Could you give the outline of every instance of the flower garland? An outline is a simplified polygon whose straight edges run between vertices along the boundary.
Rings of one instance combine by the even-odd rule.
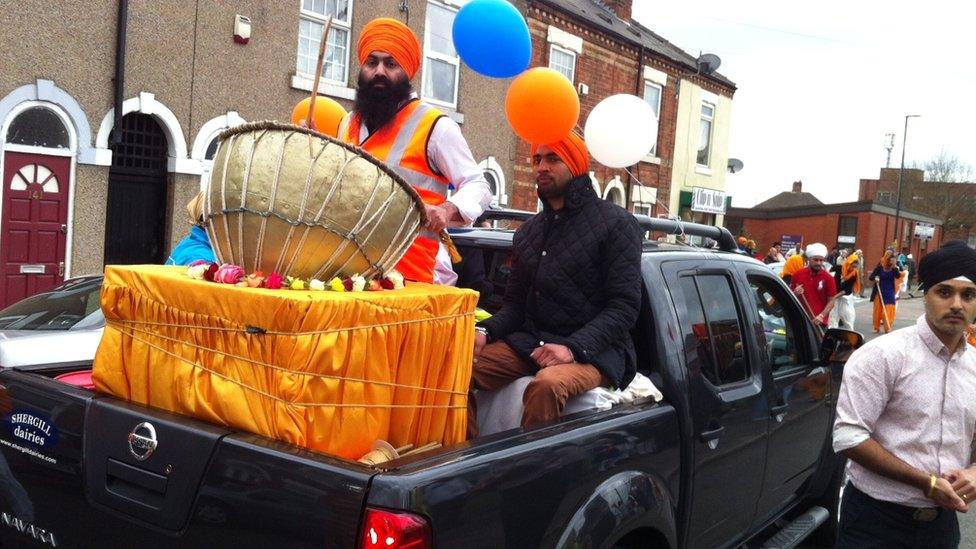
[[[260,270],[248,275],[241,266],[229,264],[219,264],[201,260],[190,263],[185,274],[192,279],[234,285],[239,287],[323,291],[352,292],[391,290],[404,288],[404,277],[394,269],[381,278],[367,279],[357,274],[350,277],[336,277],[328,281],[313,279],[307,280],[291,276],[283,277],[275,271],[265,276]]]

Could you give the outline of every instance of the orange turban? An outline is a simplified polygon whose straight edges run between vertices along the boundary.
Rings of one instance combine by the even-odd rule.
[[[804,257],[800,254],[795,254],[786,261],[780,274],[781,277],[792,276],[804,267]]]
[[[358,44],[358,58],[361,65],[372,52],[379,51],[390,54],[404,69],[410,80],[417,73],[421,62],[421,51],[419,42],[415,34],[404,24],[392,18],[377,18],[366,24],[361,31]]]
[[[573,131],[567,137],[555,143],[546,144],[567,166],[574,177],[578,177],[587,173],[589,166],[589,153],[583,138]],[[540,144],[532,144],[530,155],[534,156]]]

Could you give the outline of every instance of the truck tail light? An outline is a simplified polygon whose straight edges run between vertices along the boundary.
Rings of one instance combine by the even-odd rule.
[[[408,513],[396,512],[379,509],[367,508],[366,511],[360,546],[363,549],[430,549],[432,545],[431,540],[432,536],[429,524],[423,517]]]

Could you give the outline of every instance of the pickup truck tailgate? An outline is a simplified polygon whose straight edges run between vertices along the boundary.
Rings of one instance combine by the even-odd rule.
[[[0,523],[0,544],[7,546],[106,547],[112,546],[163,547],[347,547],[355,543],[371,471],[342,460],[148,407],[131,404],[30,373],[9,371],[0,372]]]

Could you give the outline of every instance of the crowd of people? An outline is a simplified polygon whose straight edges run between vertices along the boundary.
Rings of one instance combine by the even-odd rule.
[[[800,301],[815,321],[831,328],[839,327],[853,329],[855,317],[854,297],[865,298],[864,292],[870,287],[869,299],[873,304],[873,332],[886,333],[891,331],[896,317],[898,300],[905,296],[914,297],[918,289],[918,264],[907,248],[898,253],[891,247],[887,248],[875,267],[867,269],[863,252],[859,249],[835,246],[828,252],[824,244],[814,243],[804,248],[798,243],[784,250],[781,242],[773,242],[764,255],[757,251],[755,241],[741,235],[737,240],[739,251],[776,268],[779,264],[778,273],[793,288],[808,286],[810,273],[816,275],[817,287],[798,291]],[[821,271],[832,273],[833,285],[828,286]],[[802,283],[798,284],[793,281],[797,273],[803,271]]]

